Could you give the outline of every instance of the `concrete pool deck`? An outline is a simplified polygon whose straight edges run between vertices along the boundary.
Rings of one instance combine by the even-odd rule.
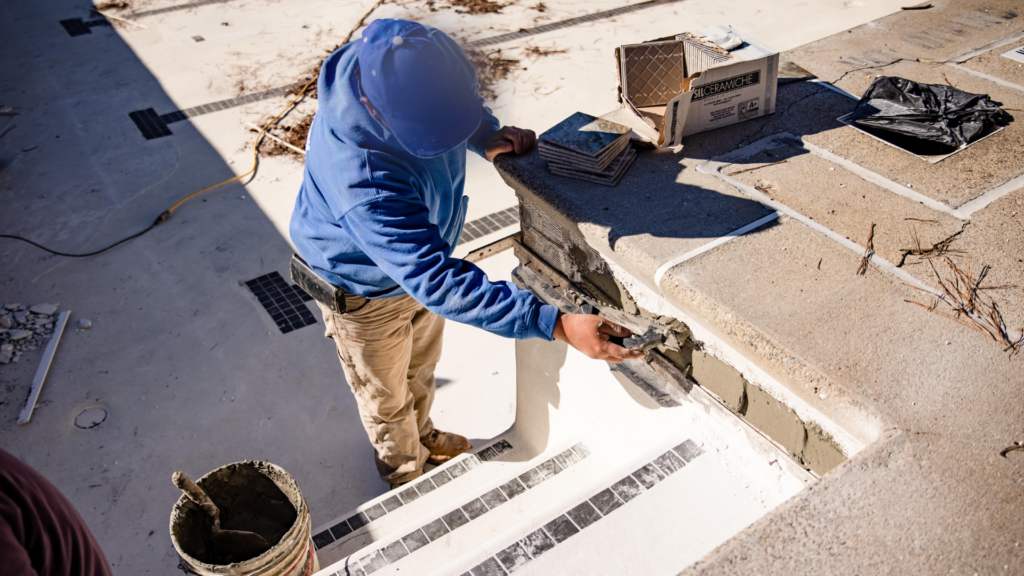
[[[993,264],[994,285],[1013,284],[996,297],[1013,339],[1021,337],[1020,260],[1024,245],[1020,215],[1024,194],[1017,140],[1023,129],[1016,120],[1002,132],[935,165],[888,147],[834,120],[854,102],[819,82],[780,85],[778,111],[775,116],[684,139],[682,151],[643,152],[617,188],[604,189],[549,175],[538,155],[500,160],[499,169],[524,202],[542,205],[602,257],[617,282],[642,306],[669,305],[783,382],[788,390],[868,442],[862,451],[688,569],[685,574],[904,573],[1014,573],[1024,570],[1021,548],[1024,457],[1014,448],[1024,436],[1024,405],[1016,400],[1022,381],[1019,359],[1000,342],[907,301],[931,302],[917,286],[937,291],[934,274],[923,260],[911,258],[900,269],[884,259],[912,246],[902,237],[916,220],[931,220],[926,247],[963,227],[972,242],[953,245],[959,263]],[[956,56],[1020,33],[1021,19],[1010,3],[986,4],[939,3],[928,14],[905,11],[785,53],[783,57],[857,95],[880,73],[934,82],[947,79],[965,90],[993,94],[1007,109],[1020,110],[1024,93],[942,64]],[[779,219],[681,262],[673,259],[762,216],[744,201],[754,201],[781,212]],[[912,202],[880,184],[884,179],[849,172],[849,161],[924,195]],[[874,262],[863,276],[856,274],[871,224],[878,224]],[[954,217],[921,203],[930,197],[960,209],[980,197],[976,211]],[[895,49],[899,62],[869,60],[880,44]],[[1024,71],[1005,81],[1024,86]],[[814,144],[828,153],[813,155]],[[1001,196],[985,194],[1001,186]]]
[[[41,352],[26,353],[17,364],[0,365],[0,445],[43,473],[69,497],[93,529],[118,574],[173,574],[177,560],[167,534],[167,516],[178,495],[169,478],[176,469],[197,476],[231,461],[257,457],[279,464],[297,478],[317,526],[383,494],[356,410],[321,322],[283,334],[245,282],[276,271],[287,278],[288,224],[303,165],[287,156],[265,158],[253,180],[230,184],[194,199],[147,235],[91,259],[63,259],[5,239],[0,246],[0,304],[55,302],[73,313],[31,424],[15,426]],[[1020,549],[1022,451],[999,457],[999,451],[1024,437],[1018,362],[982,336],[902,302],[917,295],[876,267],[854,279],[859,256],[791,219],[728,243],[669,271],[661,286],[669,299],[711,323],[737,330],[726,338],[829,417],[856,425],[866,413],[877,438],[852,459],[716,550],[693,569],[708,573],[917,572],[951,568],[958,572],[1011,573],[1024,571]],[[110,12],[141,24],[92,25],[88,34],[71,36],[60,20],[97,21],[87,1],[6,4],[0,26],[4,54],[0,84],[0,126],[0,230],[68,251],[92,250],[141,229],[184,195],[248,170],[249,123],[264,122],[288,102],[280,95],[209,106],[300,81],[372,3],[236,1],[198,4],[138,0],[127,10]],[[1013,12],[1010,2],[938,2],[932,10],[897,13],[901,1],[779,2],[688,0],[494,45],[524,67],[498,85],[494,109],[502,122],[543,130],[577,110],[599,115],[615,106],[613,46],[722,23],[735,25],[837,87],[859,94],[871,74],[902,73],[998,94],[1008,108],[1024,108],[1012,89],[950,66],[922,67],[924,60],[944,61],[1021,32],[1020,18],[985,14]],[[670,181],[724,196],[714,206],[757,204],[731,184],[697,166],[783,130],[840,154],[848,141],[851,159],[893,179],[905,173],[916,189],[955,205],[1013,173],[1004,144],[1020,135],[1020,123],[950,159],[969,164],[973,149],[992,167],[959,181],[963,166],[935,179],[927,169],[850,135],[833,121],[846,98],[817,83],[801,83],[782,87],[778,115],[688,140]],[[511,427],[516,410],[515,343],[449,322],[434,417],[439,428],[463,432],[481,447]],[[704,243],[675,221],[645,222],[636,216],[648,198],[626,192],[645,165],[638,163],[615,190],[564,187],[560,193],[587,241],[637,279],[650,279],[663,262]],[[584,3],[548,1],[544,13],[525,4],[506,7],[503,14],[462,15],[413,3],[386,3],[375,16],[421,19],[471,42],[625,5],[603,0]],[[1008,245],[1021,249],[1019,189],[974,213],[962,247],[993,267],[994,283],[1021,283]],[[467,189],[471,222],[516,206],[516,194],[486,162],[471,158]],[[172,135],[147,140],[128,114],[152,108],[158,115],[204,107],[202,114],[167,125]],[[929,33],[959,18],[963,31],[928,49],[902,38]],[[512,226],[481,224],[482,234],[457,248],[459,255],[512,231]],[[917,67],[861,55],[892,40]],[[506,252],[481,265],[494,278],[508,278],[517,260]],[[72,425],[76,415],[95,406],[107,409],[106,421],[86,431]],[[980,58],[961,63],[1018,84],[1024,81]],[[1005,315],[1020,325],[1020,291],[1006,293]],[[670,187],[653,191],[656,200],[687,202]],[[868,229],[865,216],[850,219],[851,230]],[[73,331],[80,317],[93,320],[92,330]],[[566,52],[530,56],[529,47]],[[736,215],[719,208],[721,226]]]

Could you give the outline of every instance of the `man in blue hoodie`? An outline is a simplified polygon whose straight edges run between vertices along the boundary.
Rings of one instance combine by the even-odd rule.
[[[434,429],[429,414],[434,394],[434,368],[440,357],[444,318],[469,324],[506,337],[560,339],[594,358],[615,362],[643,356],[609,342],[610,336],[628,336],[628,331],[591,315],[563,314],[531,293],[506,282],[492,282],[474,264],[450,257],[464,227],[468,198],[463,194],[467,149],[490,160],[502,153],[522,153],[534,146],[534,132],[500,125],[478,95],[476,73],[461,49],[444,33],[417,23],[400,20],[374,20],[360,38],[338,49],[323,63],[318,82],[319,108],[307,138],[305,174],[290,226],[291,239],[311,269],[343,294],[344,310],[321,301],[327,336],[335,341],[346,378],[356,398],[362,421],[375,451],[380,476],[394,488],[421,475],[426,461],[439,465],[472,447],[464,437]]]

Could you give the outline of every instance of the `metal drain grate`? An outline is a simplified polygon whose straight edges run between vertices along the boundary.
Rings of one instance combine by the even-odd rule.
[[[304,303],[313,299],[298,286],[287,283],[279,273],[275,271],[244,283],[252,292],[274,321],[283,334],[309,325],[316,324],[317,320]]]

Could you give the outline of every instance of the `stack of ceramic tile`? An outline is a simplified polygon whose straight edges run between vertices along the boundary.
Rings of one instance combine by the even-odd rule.
[[[630,129],[625,126],[577,112],[540,136],[538,147],[540,156],[548,161],[548,167],[552,174],[615,187],[635,158],[637,154],[630,144]]]

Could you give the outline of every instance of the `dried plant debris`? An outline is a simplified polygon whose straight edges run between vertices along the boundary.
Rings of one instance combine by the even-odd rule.
[[[914,256],[923,259],[927,259],[939,257],[943,257],[949,254],[959,254],[960,251],[951,249],[950,246],[956,238],[964,232],[969,222],[963,225],[959,231],[927,248],[923,247],[917,232],[916,228],[912,228],[911,234],[915,247],[901,250],[902,255],[897,267],[902,267],[906,261],[908,256]],[[931,221],[920,220],[923,222],[935,222]]]
[[[516,70],[522,68],[518,59],[505,57],[500,48],[488,51],[481,51],[473,50],[466,53],[468,57],[476,69],[480,94],[484,99],[493,101],[497,96],[496,88],[497,83],[508,78]]]
[[[121,10],[125,10],[130,9],[132,3],[125,1],[109,1],[111,2],[106,2],[96,5],[95,9],[99,11]]]
[[[533,6],[531,6],[531,9],[533,9],[537,11],[542,13],[547,11],[548,8],[544,2],[539,2],[539,3]]]
[[[873,239],[876,224],[872,222],[866,244],[866,249],[856,273],[856,275],[862,275],[866,273],[869,261],[874,252]]]
[[[491,0],[448,0],[447,4],[441,4],[434,0],[427,0],[426,5],[430,11],[435,12],[454,8],[456,13],[461,14],[477,15],[484,14],[500,14],[502,9],[512,4],[514,2],[501,3]]]
[[[941,290],[941,294],[934,294],[931,302],[927,304],[912,300],[905,301],[953,320],[970,329],[987,335],[1013,355],[1024,346],[1024,334],[1011,335],[1005,323],[996,301],[988,295],[989,291],[1017,288],[1013,285],[991,286],[982,285],[992,267],[985,265],[975,274],[969,261],[963,269],[946,256],[942,261],[946,267],[945,276],[936,265],[934,258],[927,260]]]
[[[530,45],[523,50],[524,54],[536,60],[539,58],[558,54],[562,54],[567,51],[563,49],[543,48]]]
[[[299,118],[295,123],[286,126],[280,125],[269,129],[270,134],[299,149],[304,150],[307,137],[315,114],[310,113]],[[289,155],[299,158],[304,158],[302,154],[271,139],[266,139],[264,143],[262,153],[266,156],[276,156]]]

